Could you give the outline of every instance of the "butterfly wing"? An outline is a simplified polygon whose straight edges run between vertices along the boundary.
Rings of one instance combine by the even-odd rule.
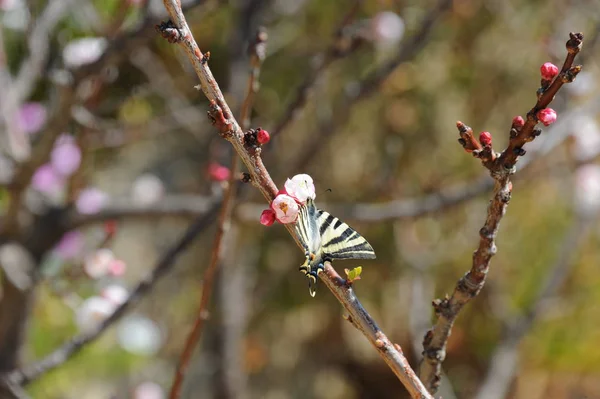
[[[362,236],[341,220],[322,210],[317,210],[318,217],[317,222],[321,239],[321,250],[324,258],[333,260],[336,259],[375,259],[376,255],[371,245]]]
[[[317,223],[317,213],[318,211],[315,206],[313,201],[309,199],[306,205],[300,207],[300,211],[298,219],[295,226],[297,234],[304,248],[309,254],[318,255],[321,247],[321,238]]]

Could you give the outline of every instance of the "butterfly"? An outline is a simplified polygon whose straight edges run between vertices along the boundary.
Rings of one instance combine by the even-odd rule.
[[[301,206],[295,229],[301,243],[305,250],[306,259],[299,269],[309,280],[309,293],[313,298],[316,293],[316,286],[318,274],[324,270],[323,262],[338,259],[375,259],[376,255],[371,245],[358,233],[345,223],[325,211],[316,208],[313,200],[309,198],[305,205]]]

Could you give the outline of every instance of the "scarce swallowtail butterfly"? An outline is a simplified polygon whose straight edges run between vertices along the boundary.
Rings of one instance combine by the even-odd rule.
[[[323,262],[339,259],[375,259],[376,255],[371,245],[358,233],[341,220],[322,210],[316,208],[313,200],[309,198],[305,205],[301,206],[299,215],[295,227],[298,236],[305,250],[306,259],[300,270],[309,280],[309,293],[313,298],[316,293],[317,274],[324,270]]]

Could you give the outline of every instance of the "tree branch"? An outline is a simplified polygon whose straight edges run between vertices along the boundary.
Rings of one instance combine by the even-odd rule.
[[[195,322],[189,334],[180,357],[169,395],[169,399],[175,399],[179,398],[186,373],[194,351],[201,336],[204,322],[209,316],[208,308],[217,272],[224,250],[224,238],[230,221],[232,208],[236,197],[237,174],[239,159],[235,152],[232,157],[230,177],[224,195],[219,214],[216,232],[211,255],[210,263],[205,272],[202,286],[200,303]],[[250,121],[250,116],[253,104],[254,95],[258,88],[258,80],[261,66],[265,56],[265,44],[267,36],[265,31],[261,29],[257,34],[251,46],[251,54],[250,58],[251,70],[249,75],[246,95],[241,108],[240,119],[247,130]]]
[[[162,35],[172,43],[177,43],[184,49],[200,80],[200,87],[211,103],[209,114],[214,124],[224,138],[230,142],[248,169],[252,182],[261,192],[269,203],[273,200],[278,191],[276,186],[270,177],[260,157],[260,147],[246,138],[242,130],[233,116],[207,64],[207,60],[199,48],[188,26],[179,1],[175,0],[162,0],[171,18],[169,22],[161,24],[158,28]],[[339,277],[333,268],[328,264],[325,273],[320,274],[321,278],[351,315],[354,322],[361,330],[388,364],[392,367],[413,398],[431,398],[410,367],[399,347],[392,344],[376,325],[370,316],[362,306],[348,285],[340,283]],[[290,234],[299,245],[299,241],[292,226],[285,225]]]
[[[150,274],[135,287],[126,301],[116,309],[112,315],[105,320],[95,329],[89,332],[83,333],[74,337],[45,357],[31,365],[10,373],[9,377],[11,381],[19,385],[25,385],[63,364],[86,346],[92,343],[110,327],[124,316],[129,309],[152,290],[156,283],[172,269],[177,259],[194,241],[196,237],[213,223],[220,201],[216,201],[209,212],[197,219],[186,231],[175,244],[166,251],[157,263]]]
[[[451,297],[446,296],[443,300],[437,299],[433,301],[437,321],[433,328],[427,332],[424,338],[424,357],[420,369],[420,376],[430,392],[435,393],[438,389],[442,363],[446,355],[446,346],[453,325],[461,309],[479,293],[485,283],[491,258],[497,251],[495,241],[500,222],[505,213],[511,197],[512,187],[510,176],[519,157],[525,154],[524,144],[535,139],[542,131],[534,128],[538,122],[537,111],[547,107],[563,84],[573,81],[582,66],[572,66],[574,58],[581,48],[583,35],[579,33],[571,33],[567,45],[567,55],[561,72],[552,83],[542,81],[542,86],[538,92],[538,102],[528,113],[524,125],[520,126],[513,121],[509,143],[505,151],[500,154],[494,152],[490,143],[479,142],[475,139],[472,129],[461,122],[457,122],[460,137],[459,142],[467,152],[471,152],[489,171],[495,183],[493,197],[488,208],[487,217],[483,227],[479,230],[480,240],[479,245],[474,254],[471,270],[459,280]]]
[[[502,338],[491,357],[490,366],[487,371],[486,376],[475,397],[477,399],[504,399],[518,370],[519,355],[518,350],[519,344],[545,309],[547,303],[557,292],[569,275],[570,270],[573,264],[573,259],[578,252],[577,250],[588,234],[591,226],[598,220],[594,217],[590,218],[579,216],[567,232],[559,249],[557,259],[545,274],[545,278],[535,298],[522,315],[514,317],[506,321],[505,330]]]

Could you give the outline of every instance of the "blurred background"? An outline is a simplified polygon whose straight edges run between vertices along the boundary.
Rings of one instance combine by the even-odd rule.
[[[263,160],[278,187],[295,174],[308,173],[315,179],[318,206],[343,219],[368,239],[377,252],[377,261],[336,262],[337,271],[363,265],[362,279],[354,285],[359,299],[391,340],[400,344],[414,369],[419,365],[424,334],[434,321],[431,301],[452,292],[459,278],[469,270],[493,187],[485,168],[457,143],[456,120],[492,134],[496,151],[505,148],[513,116],[524,115],[535,104],[542,63],[563,64],[569,32],[584,32],[584,49],[575,62],[585,66],[575,82],[564,87],[552,104],[559,120],[526,146],[527,155],[519,161],[511,203],[502,221],[485,289],[460,313],[448,345],[441,390],[442,398],[600,398],[600,312],[599,226],[595,217],[600,206],[599,50],[600,6],[598,0],[505,1],[295,0],[182,1],[188,21],[202,51],[210,51],[209,65],[237,116],[250,72],[247,49],[261,25],[269,35],[250,125],[268,130],[273,138],[262,149]],[[150,399],[166,398],[185,339],[194,322],[216,230],[213,216],[230,172],[232,147],[218,135],[206,116],[208,101],[194,86],[199,82],[183,51],[160,37],[153,27],[167,16],[161,1],[149,0],[0,0],[0,149],[0,261],[3,267],[0,307],[0,372],[37,362],[76,335],[95,329],[150,273],[191,222],[204,217],[207,221],[191,247],[162,274],[127,312],[81,352],[29,383],[25,389],[32,398],[123,398]],[[322,284],[315,299],[309,297],[305,279],[297,270],[304,257],[282,225],[262,226],[258,218],[267,205],[256,188],[242,187],[225,240],[208,323],[186,376],[182,398],[403,398],[409,395],[364,337],[343,319],[342,307]],[[9,261],[15,241],[27,252],[31,271]],[[11,302],[13,287],[23,287],[24,298]]]

